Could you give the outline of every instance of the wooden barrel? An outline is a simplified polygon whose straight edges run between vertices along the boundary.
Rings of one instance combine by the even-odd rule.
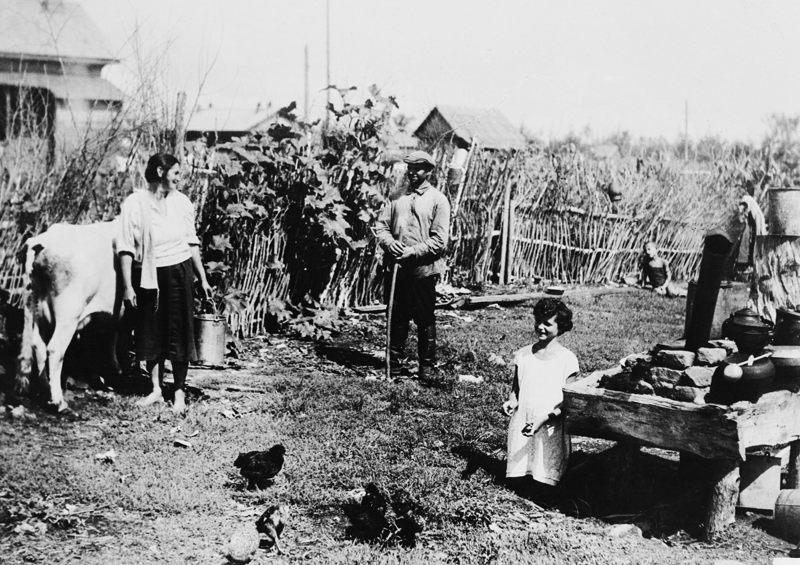
[[[796,188],[773,188],[768,191],[769,201],[769,231],[771,235],[788,236],[800,236],[800,189]]]
[[[800,489],[785,489],[780,491],[775,504],[774,517],[774,521],[776,532],[780,537],[791,543],[795,543],[800,541]]]

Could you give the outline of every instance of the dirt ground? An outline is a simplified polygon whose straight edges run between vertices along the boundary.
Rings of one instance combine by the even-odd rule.
[[[269,335],[240,342],[224,368],[190,370],[189,416],[176,418],[165,405],[142,409],[133,404],[148,387],[139,378],[111,383],[113,391],[71,380],[68,399],[75,413],[54,416],[34,400],[0,418],[0,554],[4,563],[225,563],[224,546],[236,528],[253,522],[268,504],[283,504],[292,515],[284,537],[285,554],[266,548],[258,550],[253,562],[400,563],[711,563],[723,559],[766,564],[795,546],[775,536],[771,514],[741,510],[721,540],[701,542],[703,504],[696,483],[678,475],[676,453],[644,448],[625,509],[605,489],[614,470],[612,442],[573,437],[573,455],[561,494],[553,500],[522,496],[504,485],[505,421],[498,409],[509,384],[508,368],[487,362],[491,354],[505,356],[528,340],[528,308],[490,308],[441,316],[443,380],[440,386],[421,386],[414,377],[391,383],[382,378],[382,317],[350,315],[332,341],[324,345]],[[581,326],[564,342],[578,352],[586,371],[605,366],[680,325],[680,304],[640,295],[574,299],[570,305],[581,313]],[[415,496],[426,510],[427,523],[414,548],[383,547],[349,539],[343,505],[356,499],[367,480],[400,486]],[[239,451],[262,449],[279,442],[287,447],[287,463],[272,488],[250,492],[231,464]],[[658,312],[631,334],[630,320],[616,321],[618,312],[643,308]],[[481,376],[481,384],[458,381],[459,373]]]

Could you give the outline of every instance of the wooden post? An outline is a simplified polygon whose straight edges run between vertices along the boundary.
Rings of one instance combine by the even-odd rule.
[[[610,460],[610,469],[607,496],[607,506],[610,511],[626,511],[630,508],[632,501],[632,494],[631,484],[640,450],[640,445],[621,441],[611,450],[613,456]]]
[[[511,281],[515,255],[515,225],[516,221],[515,214],[515,210],[517,202],[515,199],[511,199],[510,202],[508,218],[508,231],[507,254],[505,274],[506,282]]]
[[[184,117],[186,101],[186,93],[182,91],[177,94],[174,127],[174,144],[173,153],[181,164],[184,160],[183,150],[184,126]]]
[[[511,183],[511,178],[506,183],[503,202],[503,211],[501,233],[501,255],[499,273],[498,279],[500,284],[506,284],[507,280],[506,265],[507,261],[509,233],[510,205]]]
[[[796,440],[790,443],[790,453],[788,469],[788,474],[786,484],[786,489],[795,489],[800,488],[800,440]]]
[[[712,462],[713,468],[711,479],[711,485],[705,529],[706,540],[710,541],[714,539],[723,531],[726,526],[735,520],[735,506],[739,489],[739,462],[731,459],[723,459]]]

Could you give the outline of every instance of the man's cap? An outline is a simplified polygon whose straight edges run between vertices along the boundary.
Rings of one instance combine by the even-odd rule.
[[[404,162],[410,165],[425,165],[430,167],[434,167],[435,163],[433,157],[426,152],[422,151],[414,151],[404,158]]]

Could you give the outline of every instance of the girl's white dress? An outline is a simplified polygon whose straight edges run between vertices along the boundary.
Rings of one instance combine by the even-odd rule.
[[[563,400],[562,388],[567,378],[579,370],[578,361],[575,355],[566,348],[559,350],[551,360],[540,360],[532,354],[532,344],[517,351],[514,358],[519,385],[518,407],[511,417],[508,431],[507,450],[507,477],[519,477],[530,475],[537,481],[556,486],[565,471],[570,451],[570,439],[565,430],[563,415],[553,419],[542,427],[531,438],[521,433],[526,424],[553,411]]]

